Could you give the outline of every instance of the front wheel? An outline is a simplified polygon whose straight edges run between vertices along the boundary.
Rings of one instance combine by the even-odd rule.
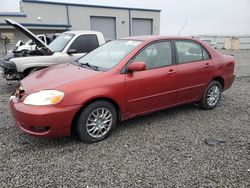
[[[81,141],[88,142],[86,143],[91,143],[103,140],[104,139],[108,136],[109,136],[111,132],[114,128],[117,122],[117,113],[115,108],[110,102],[104,101],[97,101],[92,103],[85,108],[84,108],[80,114],[76,124],[76,128],[77,134]]]
[[[205,91],[202,100],[200,102],[200,106],[204,109],[208,110],[213,109],[216,107],[221,97],[222,89],[222,88],[221,84],[217,81],[213,81],[211,82],[210,82]]]

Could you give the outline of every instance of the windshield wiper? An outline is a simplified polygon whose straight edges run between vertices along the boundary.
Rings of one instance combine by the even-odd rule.
[[[85,63],[80,63],[80,62],[78,63],[82,66],[84,66],[94,69],[92,70],[96,70],[96,71],[100,69],[98,68],[100,67],[92,65],[87,62]]]

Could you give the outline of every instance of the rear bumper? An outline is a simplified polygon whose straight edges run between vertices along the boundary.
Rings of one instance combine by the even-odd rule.
[[[17,127],[18,127],[23,131],[31,135],[35,136],[46,137],[69,136],[71,133],[71,125],[74,117],[76,113],[80,108],[82,106],[69,106],[65,107],[45,106],[38,106],[26,105],[21,102],[19,102],[15,99],[11,99],[9,102],[11,112],[15,119]]]
[[[230,88],[232,85],[234,81],[236,76],[233,74],[231,77],[227,77],[226,81],[225,79],[225,84],[223,89],[224,91]]]

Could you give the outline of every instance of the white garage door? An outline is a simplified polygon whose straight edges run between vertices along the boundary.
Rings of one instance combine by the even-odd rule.
[[[132,21],[132,34],[133,36],[148,35],[152,35],[152,19],[141,19],[133,18]]]
[[[115,18],[113,17],[95,17],[91,16],[90,18],[91,24],[91,30],[99,31],[102,32],[106,40],[112,40],[116,38],[116,29]]]

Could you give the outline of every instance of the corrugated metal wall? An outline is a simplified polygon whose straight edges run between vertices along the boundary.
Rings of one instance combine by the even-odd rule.
[[[24,2],[22,6],[24,11],[27,16],[25,20],[25,22],[31,23],[48,24],[67,24],[67,17],[66,6],[62,5],[46,4],[42,4],[26,3]],[[36,19],[41,16],[41,20]]]
[[[93,16],[114,17],[116,18],[116,34],[117,38],[125,37],[129,36],[129,11],[127,10],[116,9],[100,8],[86,7],[70,6],[69,9],[70,24],[72,25],[72,30],[90,30],[91,28],[90,17]]]
[[[35,30],[40,30],[39,33],[49,33],[63,31],[67,29],[74,30],[91,30],[90,16],[111,17],[115,17],[116,33],[117,38],[127,37],[132,34],[132,19],[137,18],[152,19],[153,24],[152,34],[157,35],[160,31],[160,11],[140,10],[136,10],[128,8],[122,8],[90,6],[58,3],[50,3],[34,1],[24,0],[21,3],[22,16],[5,16],[0,14],[0,33],[5,32],[10,32],[14,33],[16,41],[21,40],[27,40],[24,36],[15,30],[10,26],[4,25],[6,17],[12,19],[20,23],[25,23],[27,28]],[[0,53],[4,53],[4,47],[2,42],[0,42]],[[7,45],[8,49],[9,49],[14,45],[12,44]]]
[[[160,32],[160,18],[159,14],[157,14],[154,12],[149,12],[141,11],[131,10],[131,18],[134,19],[132,18],[152,19],[153,23],[152,34],[154,35],[158,35]]]
[[[91,16],[90,18],[91,26],[91,30],[95,30],[101,32],[102,32],[106,40],[114,40],[116,37],[116,18],[114,17],[107,17]]]

